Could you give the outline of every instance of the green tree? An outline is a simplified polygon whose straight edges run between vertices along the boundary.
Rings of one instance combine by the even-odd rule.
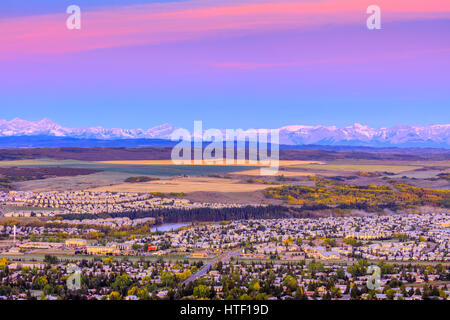
[[[198,299],[208,299],[211,294],[210,287],[209,287],[205,285],[200,285],[196,287],[195,287],[193,291],[193,295]]]
[[[161,280],[165,285],[166,286],[170,286],[174,283],[174,279],[175,277],[173,273],[169,271],[163,271],[161,274]]]
[[[395,295],[395,291],[393,289],[389,289],[385,291],[385,293],[388,299],[391,300],[393,299]]]
[[[115,291],[111,292],[108,296],[108,300],[121,300],[122,298],[121,294],[119,292]]]
[[[248,287],[249,291],[252,292],[259,292],[260,288],[260,285],[258,280],[256,279],[252,279],[249,284]]]
[[[6,258],[1,258],[0,261],[0,270],[4,270],[5,269],[8,264],[9,266],[9,260]]]
[[[46,276],[40,276],[35,279],[34,284],[35,287],[42,290],[48,284],[48,280],[47,280]]]
[[[112,284],[111,287],[114,289],[112,290],[118,291],[122,293],[126,292],[131,283],[131,281],[126,273],[122,273],[124,274],[117,276],[115,280]]]
[[[298,285],[296,278],[290,275],[287,275],[284,280],[282,285],[288,287],[291,291],[295,291],[297,289]]]

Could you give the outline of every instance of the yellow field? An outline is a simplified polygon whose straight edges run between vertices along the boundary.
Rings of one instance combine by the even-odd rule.
[[[107,192],[126,192],[147,193],[156,192],[169,193],[173,192],[178,193],[188,193],[200,191],[209,192],[250,192],[262,190],[268,188],[268,186],[261,184],[245,184],[237,180],[205,177],[190,177],[186,178],[177,178],[169,180],[162,180],[139,183],[126,183],[90,189],[90,191]]]
[[[108,164],[131,165],[174,165],[174,162],[171,160],[117,160],[112,161],[98,161],[95,163]],[[194,163],[194,161],[189,162],[184,165],[219,165],[228,166],[232,165],[239,166],[267,166],[271,164],[259,161],[255,164],[256,163],[250,163],[247,159],[244,163],[240,163],[226,164],[224,160],[223,163],[217,164],[214,162],[206,160],[201,161],[203,162],[198,163]],[[292,166],[301,165],[314,164],[321,163],[318,161],[299,161],[279,160],[279,166]]]
[[[278,176],[282,175],[286,177],[298,177],[313,176],[316,174],[312,172],[296,171],[280,171],[274,176]],[[239,171],[230,173],[230,174],[237,175],[244,175],[257,176],[261,176],[261,172],[260,169],[255,169],[251,170]]]

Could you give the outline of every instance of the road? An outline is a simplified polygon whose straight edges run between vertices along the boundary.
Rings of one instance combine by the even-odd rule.
[[[236,249],[232,251],[230,251],[212,260],[202,267],[197,273],[193,275],[183,282],[183,284],[187,284],[196,280],[207,274],[210,270],[212,266],[221,261],[227,261],[236,256],[239,255],[242,249]]]

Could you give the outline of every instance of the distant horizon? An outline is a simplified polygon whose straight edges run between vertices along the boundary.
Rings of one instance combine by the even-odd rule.
[[[402,123],[391,126],[372,126],[358,121],[345,125],[329,125],[317,123],[318,124],[295,123],[291,121],[290,124],[277,127],[274,126],[268,127],[259,126],[240,128],[245,130],[250,129],[278,129],[297,126],[312,127],[326,127],[328,128],[335,127],[339,129],[351,128],[357,126],[367,127],[371,129],[389,129],[397,127],[419,127],[442,126],[450,126],[450,122],[434,123],[430,123],[423,125]],[[104,126],[100,124],[90,126],[81,124],[74,126],[66,126],[62,124],[62,122],[57,121],[49,117],[46,117],[35,119],[16,117],[11,118],[0,118],[0,124],[4,121],[9,123],[13,121],[24,121],[32,123],[37,123],[43,121],[50,121],[63,127],[72,129],[81,128],[93,128],[100,127],[106,129],[112,129],[135,130],[140,129],[145,130],[166,125],[170,125],[176,128],[183,128],[182,126],[169,122],[157,122],[146,127],[134,126],[134,127],[112,126]],[[197,119],[193,119],[190,126],[183,127],[187,129],[192,128],[192,123]],[[228,129],[238,129],[238,127],[231,127]],[[216,129],[227,129],[224,127],[220,127]],[[212,126],[206,126],[209,128]]]
[[[340,146],[394,147],[450,148],[450,124],[438,124],[426,126],[408,126],[402,125],[378,129],[356,123],[351,126],[344,127],[330,126],[310,126],[295,124],[278,128],[265,128],[261,127],[247,128],[213,128],[202,122],[192,123],[190,127],[177,127],[167,123],[148,128],[106,128],[99,126],[64,127],[48,118],[44,118],[39,121],[29,121],[16,118],[10,121],[0,119],[0,137],[2,141],[1,146],[14,147],[15,140],[18,147],[23,147],[23,141],[18,142],[15,138],[22,137],[42,137],[44,141],[30,141],[30,145],[39,146],[45,146],[55,144],[55,139],[62,138],[92,140],[117,141],[122,140],[177,140],[183,136],[182,140],[189,140],[196,136],[204,137],[207,129],[218,129],[223,138],[228,130],[232,130],[233,137],[239,129],[246,130],[251,129],[258,130],[258,136],[275,129],[276,144],[299,146],[305,145]],[[86,145],[94,145],[88,141]],[[130,142],[130,145],[135,145],[135,142]],[[183,133],[177,132],[181,128]],[[272,136],[272,131],[268,133]],[[123,145],[123,141],[118,144]]]

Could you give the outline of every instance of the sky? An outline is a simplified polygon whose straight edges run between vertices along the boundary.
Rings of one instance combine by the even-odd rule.
[[[450,1],[446,0],[234,0],[185,0],[181,1],[111,0],[1,0],[0,5],[0,119],[20,118],[30,120],[49,118],[66,127],[93,126],[129,128],[148,128],[165,123],[192,129],[194,120],[202,120],[206,128],[276,128],[292,124],[349,126],[356,122],[378,128],[400,125],[450,124]],[[73,4],[81,7],[81,30],[68,30],[66,7]],[[368,6],[373,4],[381,7],[381,30],[369,30],[366,25]]]

